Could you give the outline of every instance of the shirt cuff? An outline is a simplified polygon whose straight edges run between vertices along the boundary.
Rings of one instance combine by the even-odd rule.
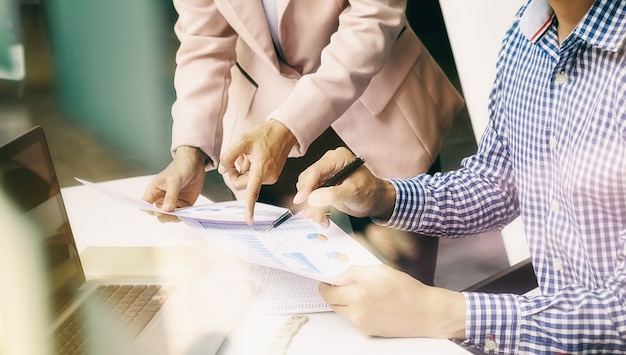
[[[465,296],[466,310],[466,339],[463,345],[474,347],[485,353],[492,354],[517,354],[519,345],[520,323],[521,313],[517,295],[508,294],[493,294],[466,292],[462,294]]]
[[[419,226],[422,213],[425,205],[424,196],[424,188],[419,182],[414,179],[388,179],[396,191],[396,199],[393,212],[390,218],[386,221],[378,219],[371,219],[376,223],[383,226],[410,231],[415,231]]]

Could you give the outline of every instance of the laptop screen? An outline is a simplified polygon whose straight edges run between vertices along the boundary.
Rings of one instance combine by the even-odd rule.
[[[42,127],[37,126],[20,136],[0,147],[0,187],[11,203],[32,223],[37,227],[44,238],[41,242],[45,257],[45,262],[54,315],[60,313],[76,295],[77,290],[85,281],[83,272],[61,195],[60,190]]]

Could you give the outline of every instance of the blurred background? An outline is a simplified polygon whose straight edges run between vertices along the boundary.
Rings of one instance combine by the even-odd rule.
[[[4,2],[3,21],[9,15],[8,25],[0,44],[23,47],[23,63],[19,64],[19,57],[0,49],[0,63],[5,71],[11,62],[25,68],[22,80],[4,80],[2,87],[2,138],[9,137],[34,124],[41,124],[48,134],[53,153],[60,161],[58,169],[62,186],[74,184],[72,177],[78,175],[95,181],[157,171],[170,161],[168,148],[171,122],[169,108],[174,99],[172,80],[175,39],[171,29],[175,16],[171,3],[140,0],[126,1],[116,0],[101,2],[66,0],[28,1],[0,0]]]
[[[110,0],[97,2],[81,0],[0,0],[0,143],[36,125],[41,125],[46,132],[61,186],[75,186],[74,175],[93,182],[156,173],[166,166],[171,158],[169,153],[171,126],[170,107],[175,97],[173,86],[174,56],[178,44],[172,28],[177,16],[171,2],[148,0]],[[436,280],[437,285],[460,290],[493,274],[509,265],[500,234],[493,232],[468,240],[441,240]],[[407,15],[416,32],[452,81],[462,91],[439,2],[435,0],[409,1]],[[462,158],[475,152],[476,141],[468,111],[464,110],[457,117],[444,142],[441,158],[443,171],[457,168]],[[232,198],[230,192],[222,185],[220,176],[212,171],[205,187],[205,195],[216,201]]]

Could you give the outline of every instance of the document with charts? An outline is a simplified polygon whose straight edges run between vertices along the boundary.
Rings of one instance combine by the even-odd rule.
[[[252,264],[262,266],[253,268],[254,277],[264,280],[257,285],[265,287],[267,292],[283,295],[295,303],[291,309],[286,300],[278,302],[275,296],[271,298],[277,303],[266,305],[268,312],[281,313],[276,307],[287,307],[283,312],[304,311],[323,311],[329,309],[317,292],[317,281],[331,283],[333,278],[343,272],[351,265],[369,265],[381,263],[376,257],[332,221],[327,229],[312,221],[296,216],[292,217],[278,227],[266,232],[264,230],[287,209],[258,202],[255,206],[254,216],[255,224],[249,227],[245,222],[243,201],[227,201],[180,208],[167,214],[175,215],[204,240],[219,249],[244,259]],[[142,209],[162,213],[167,213],[142,200],[81,179],[76,180],[91,187],[110,197]],[[311,304],[304,308],[300,307],[306,298]],[[312,298],[304,293],[313,293]],[[293,277],[293,274],[306,278]]]
[[[334,223],[326,229],[309,220],[294,216],[278,227],[267,232],[263,231],[271,222],[283,213],[286,209],[261,203],[256,203],[254,216],[255,224],[249,227],[244,221],[242,202],[232,201],[194,207],[177,214],[179,218],[208,242],[242,257],[249,262],[288,271],[320,281],[330,283],[332,279],[351,265],[363,265],[380,263],[374,256]],[[185,217],[185,213],[194,214],[199,210],[211,209],[214,216],[206,215],[202,218]]]

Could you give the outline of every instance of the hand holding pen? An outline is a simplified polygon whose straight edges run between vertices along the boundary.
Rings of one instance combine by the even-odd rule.
[[[323,184],[319,187],[327,187],[334,186],[340,183],[362,165],[364,164],[364,160],[360,157],[355,157],[351,162],[343,167],[343,168],[333,175]],[[264,231],[269,231],[277,227],[293,216],[299,212],[304,208],[305,204],[298,204],[289,209],[279,217],[270,224]]]
[[[320,184],[355,158],[354,154],[344,146],[325,153],[323,157],[303,171],[299,176],[296,187],[298,191],[293,200],[296,205],[304,204],[308,207],[303,212],[303,217],[310,219],[324,226],[328,226],[330,222],[328,216],[315,207],[325,208],[332,207],[339,211],[355,217],[371,217],[386,222],[392,215],[396,201],[396,191],[394,186],[389,180],[377,177],[365,166],[357,169],[347,178],[336,186],[325,188],[320,188]]]

